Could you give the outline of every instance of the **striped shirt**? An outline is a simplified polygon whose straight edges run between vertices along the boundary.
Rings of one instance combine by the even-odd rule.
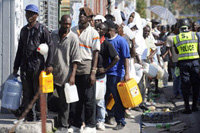
[[[92,65],[93,51],[100,51],[100,38],[98,33],[93,27],[89,26],[87,28],[80,33],[78,27],[71,28],[73,29],[71,30],[79,36],[79,44],[80,52],[82,60],[80,65],[78,66],[77,70],[77,74],[79,75],[86,74],[90,74]]]

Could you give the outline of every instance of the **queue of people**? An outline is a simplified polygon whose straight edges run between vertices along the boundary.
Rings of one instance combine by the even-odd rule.
[[[37,20],[39,13],[37,6],[31,4],[26,7],[26,17],[28,24],[21,29],[19,44],[14,64],[14,70],[13,74],[17,74],[19,68],[23,87],[23,98],[22,103],[18,110],[14,111],[15,116],[18,117],[23,113],[38,90],[39,88],[39,73],[43,70],[54,75],[54,87],[59,95],[58,124],[58,128],[57,133],[77,132],[90,133],[95,133],[97,129],[102,131],[106,130],[104,123],[112,124],[113,117],[117,124],[112,130],[121,130],[126,126],[125,117],[130,110],[124,108],[117,89],[117,83],[121,81],[127,81],[131,78],[140,79],[137,81],[142,95],[143,101],[139,107],[143,111],[148,110],[145,104],[146,98],[146,90],[152,89],[150,85],[155,80],[155,93],[160,93],[158,82],[163,81],[163,87],[168,87],[168,77],[172,74],[173,80],[174,98],[183,97],[186,109],[182,112],[188,114],[194,111],[198,111],[197,107],[199,95],[199,71],[200,35],[196,24],[192,30],[191,22],[187,19],[178,20],[177,24],[170,27],[165,25],[161,25],[158,20],[150,20],[141,18],[139,14],[134,11],[126,18],[121,14],[124,21],[120,25],[115,23],[115,16],[108,14],[105,17],[101,15],[94,15],[91,9],[87,7],[80,8],[79,21],[77,26],[71,27],[72,20],[69,15],[63,15],[59,23],[61,27],[51,33],[41,24]],[[76,85],[78,91],[79,101],[72,103],[66,103],[64,92],[64,86],[67,82],[71,85]],[[157,69],[156,76],[152,77],[147,73],[143,73],[137,76],[137,72],[131,75],[130,64],[138,64],[142,69],[151,64]],[[35,108],[28,113],[25,118],[26,121],[31,121],[40,119],[39,99]],[[42,43],[46,43],[49,49],[46,62],[42,55],[36,51],[37,47]],[[96,99],[96,88],[98,87],[101,82],[101,88],[105,96],[103,99]],[[111,93],[115,102],[111,111],[105,108]],[[191,109],[189,104],[190,88],[192,87],[193,93],[193,104]],[[162,76],[158,76],[159,72]],[[131,69],[135,69],[133,66]]]

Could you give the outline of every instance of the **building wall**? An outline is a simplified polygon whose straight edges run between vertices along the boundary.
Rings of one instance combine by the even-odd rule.
[[[3,84],[13,70],[13,63],[15,52],[15,13],[14,11],[15,7],[15,0],[0,0],[0,39],[0,91],[2,91],[2,88]]]
[[[105,15],[106,14],[106,10],[107,0],[85,0],[85,6],[87,6],[91,8],[93,10],[94,14],[98,14]]]

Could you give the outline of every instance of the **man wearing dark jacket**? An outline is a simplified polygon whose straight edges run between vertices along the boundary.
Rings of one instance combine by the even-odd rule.
[[[40,72],[46,68],[46,70],[47,74],[51,73],[53,69],[52,64],[52,55],[53,49],[51,39],[49,32],[46,28],[46,27],[41,24],[38,22],[36,20],[38,16],[38,7],[32,4],[26,6],[26,18],[28,22],[28,24],[24,26],[21,30],[20,34],[20,38],[17,52],[14,63],[14,70],[13,74],[16,75],[20,67],[20,76],[22,81],[23,91],[23,98],[21,106],[19,108],[14,114],[19,117],[25,110],[28,106],[39,88],[39,78]],[[46,62],[45,63],[44,56],[40,54],[37,50],[38,46],[43,43],[45,43],[49,46],[48,54]],[[39,99],[36,103],[36,118],[40,118],[40,108]],[[27,115],[25,119],[25,120],[29,121],[33,121],[33,112],[31,109]]]

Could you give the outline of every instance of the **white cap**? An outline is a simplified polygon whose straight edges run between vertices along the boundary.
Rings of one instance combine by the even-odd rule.
[[[100,15],[96,15],[94,18],[94,20],[101,20],[103,22],[107,21],[106,20],[104,16]]]
[[[40,44],[37,49],[37,53],[38,52],[43,55],[47,55],[48,53],[48,45],[45,43],[41,44]]]

